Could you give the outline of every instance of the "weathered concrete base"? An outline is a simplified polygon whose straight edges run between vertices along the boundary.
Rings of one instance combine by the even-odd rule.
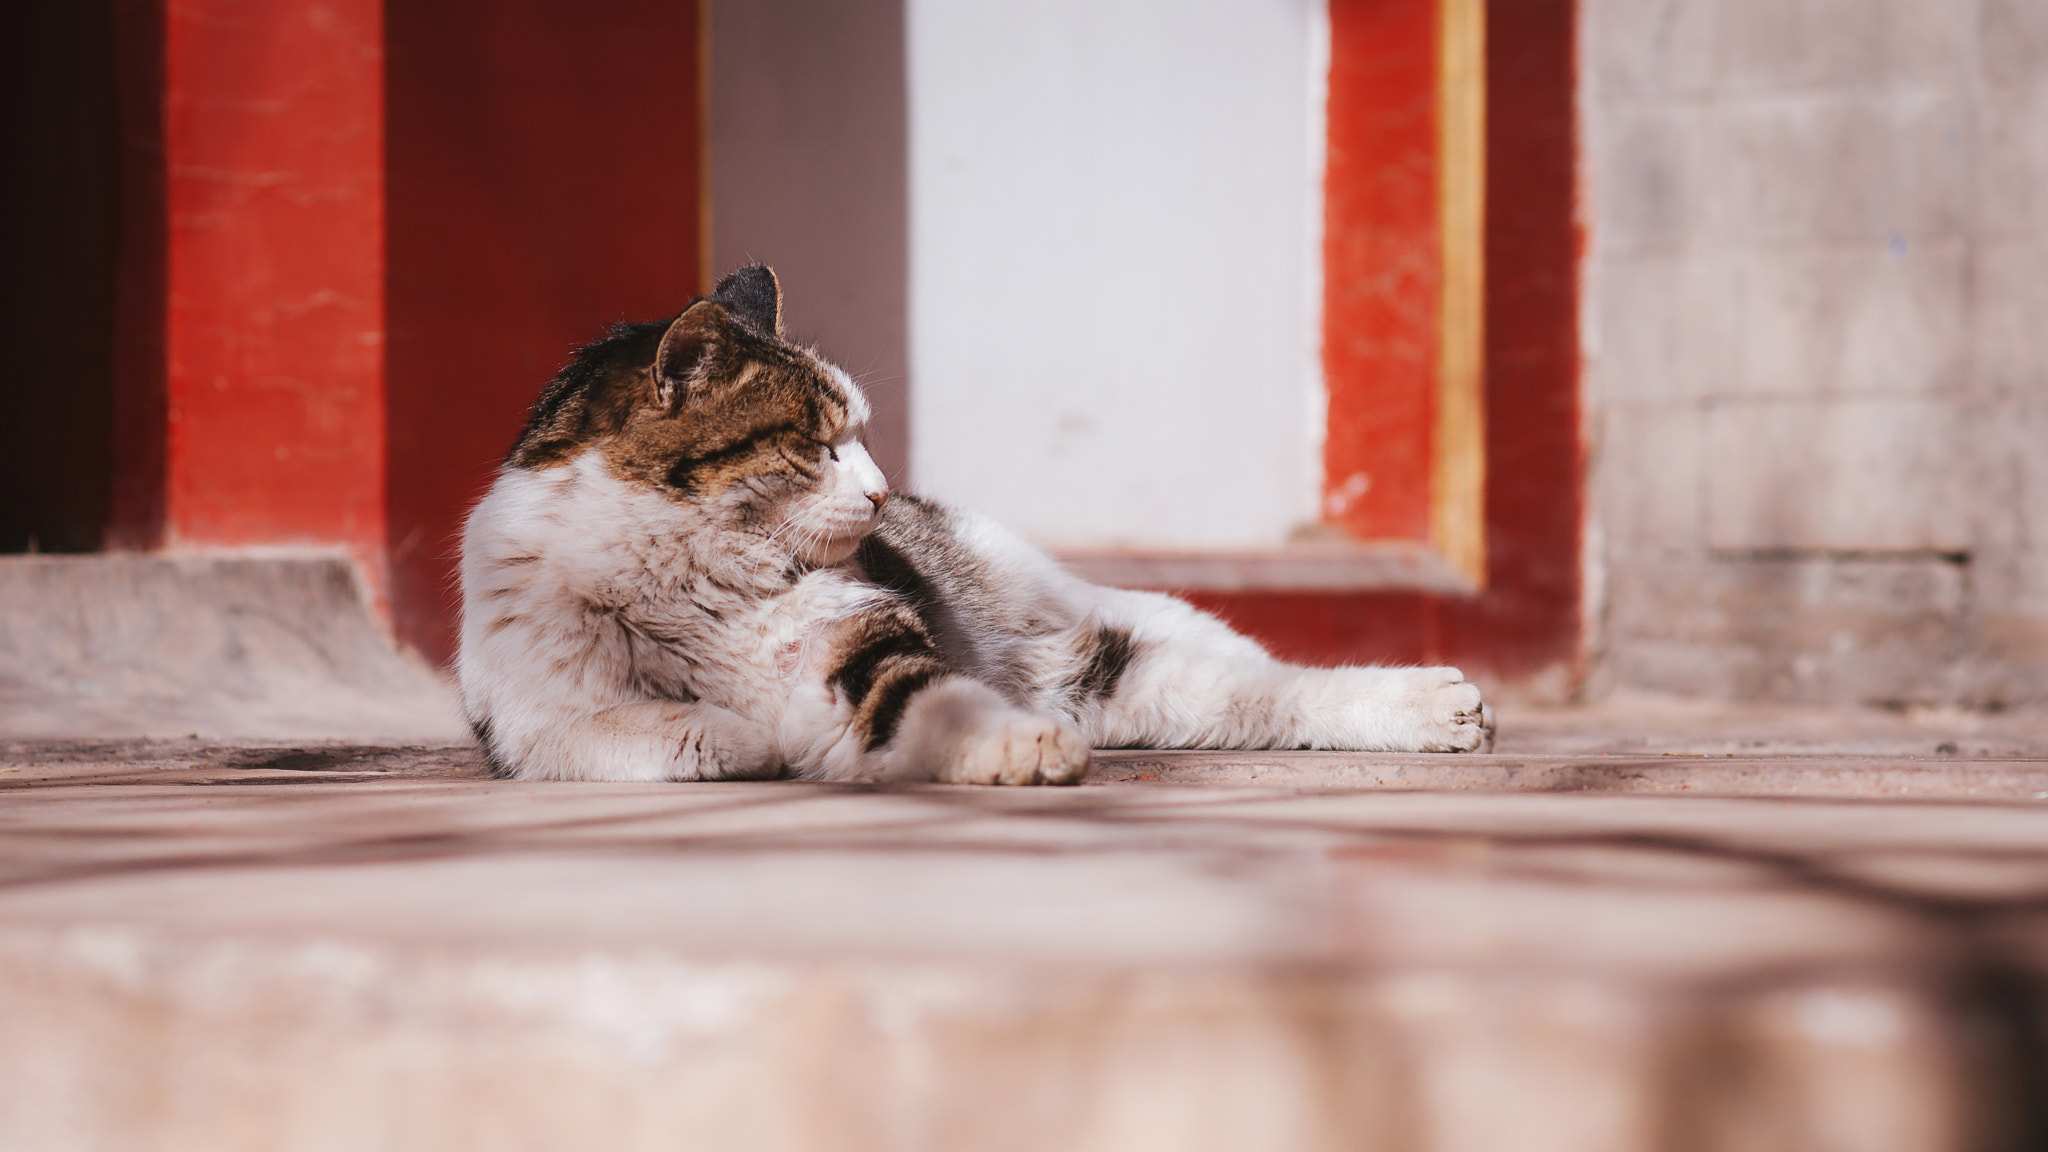
[[[2001,587],[2009,597],[2030,596],[2009,577],[2038,574],[2044,566],[2039,557],[1992,554],[1974,559],[1940,554],[1893,557],[1700,554],[1652,551],[1613,555],[1603,677],[1633,688],[1711,699],[1905,707],[2048,706],[2048,620],[1991,599]],[[1986,571],[2002,563],[2011,573]]]
[[[452,740],[465,734],[449,683],[417,659],[397,649],[371,613],[348,561],[334,556],[263,557],[113,553],[87,556],[0,556],[0,733],[10,737],[108,738],[191,734],[213,738]]]
[[[2048,800],[2009,799],[2048,762],[1926,757],[1901,764],[1996,782],[2003,801],[1857,799],[1868,764],[1812,750],[1804,799],[1614,794],[1649,764],[1732,793],[1723,758],[1513,753],[1492,758],[1283,755],[1249,758],[1236,779],[1215,754],[1106,753],[1103,775],[1159,779],[1066,789],[852,789],[782,783],[678,786],[525,784],[484,780],[467,749],[172,744],[13,746],[0,770],[0,1147],[50,1149],[1477,1149],[1929,1150],[2032,1147],[2048,1079],[2039,1057],[2048,1028]],[[1589,791],[1525,790],[1488,768],[1586,781]],[[1369,786],[1403,774],[1411,784],[1479,783],[1471,792]]]

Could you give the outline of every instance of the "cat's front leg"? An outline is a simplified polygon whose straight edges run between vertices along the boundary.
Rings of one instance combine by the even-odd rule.
[[[939,654],[920,618],[906,605],[892,602],[873,606],[845,624],[833,641],[821,701],[830,700],[808,720],[796,709],[784,728],[813,729],[829,746],[814,757],[798,755],[804,774],[824,779],[1014,785],[1074,783],[1084,776],[1090,765],[1091,747],[1078,728],[1066,717],[1024,709],[987,684],[957,671]],[[801,747],[808,741],[786,738],[785,746]]]
[[[1020,710],[985,684],[956,675],[928,687],[907,707],[893,754],[941,782],[989,785],[1071,784],[1085,776],[1091,764],[1091,748],[1080,730],[1063,717]]]
[[[639,701],[537,723],[478,726],[493,763],[514,778],[601,781],[675,781],[773,779],[783,775],[783,758],[771,730],[728,710],[704,702]]]

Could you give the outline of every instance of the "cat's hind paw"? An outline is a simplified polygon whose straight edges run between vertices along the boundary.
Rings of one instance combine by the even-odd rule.
[[[1357,746],[1404,752],[1490,752],[1493,736],[1492,710],[1483,703],[1478,687],[1465,680],[1459,669],[1449,667],[1371,670],[1378,676],[1376,699],[1370,707],[1375,718]],[[1385,724],[1373,735],[1371,729],[1375,724]]]
[[[1491,750],[1493,737],[1492,710],[1482,701],[1479,689],[1465,679],[1459,669],[1446,667],[1414,670],[1421,682],[1413,700],[1418,724],[1417,750],[1431,752],[1479,752]]]
[[[994,721],[965,741],[959,755],[941,770],[940,780],[952,783],[995,785],[1073,784],[1085,776],[1090,766],[1091,748],[1075,726],[1056,717],[1019,714]]]

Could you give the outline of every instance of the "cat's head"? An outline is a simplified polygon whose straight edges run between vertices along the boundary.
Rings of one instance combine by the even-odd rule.
[[[720,527],[786,541],[791,555],[817,565],[843,560],[877,526],[887,483],[860,441],[870,412],[867,401],[844,371],[783,337],[780,283],[769,268],[755,265],[726,275],[712,292],[667,323],[623,326],[610,339],[585,350],[541,395],[527,428],[506,461],[509,467],[543,469],[598,451],[617,479],[655,491]]]

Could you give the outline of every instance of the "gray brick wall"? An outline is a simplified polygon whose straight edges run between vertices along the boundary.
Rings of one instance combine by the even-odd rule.
[[[1586,287],[1587,415],[1593,482],[1596,690],[1618,685],[1730,697],[1878,703],[1990,705],[2048,701],[2048,4],[2040,0],[1583,0],[1581,79],[1590,248]]]

